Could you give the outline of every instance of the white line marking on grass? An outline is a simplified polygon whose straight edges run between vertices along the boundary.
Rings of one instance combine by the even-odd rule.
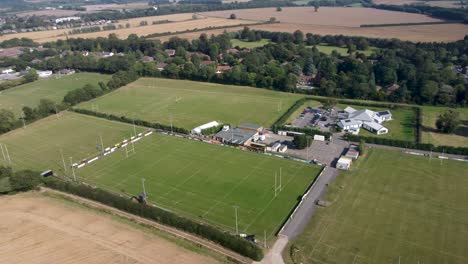
[[[217,200],[217,202],[206,211],[204,212],[202,216],[204,217],[206,215],[214,208],[219,204],[245,181],[258,169],[261,167],[254,167],[250,172],[249,174],[248,174],[234,185],[234,187],[232,188],[227,192],[225,194],[222,198]],[[261,164],[265,163],[266,161],[265,159],[261,161]]]

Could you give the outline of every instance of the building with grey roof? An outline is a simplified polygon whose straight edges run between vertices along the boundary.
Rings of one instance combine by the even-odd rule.
[[[226,144],[235,145],[247,145],[251,140],[258,132],[255,130],[250,130],[238,128],[229,128],[231,129],[224,130],[224,129],[219,132],[215,135],[215,138]]]

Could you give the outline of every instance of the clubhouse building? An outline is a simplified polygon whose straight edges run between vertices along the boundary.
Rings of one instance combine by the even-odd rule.
[[[386,121],[392,120],[392,115],[390,111],[386,110],[378,112],[375,112],[369,109],[357,110],[349,106],[344,109],[344,111],[338,115],[339,119],[337,124],[340,128],[346,132],[349,132],[353,134],[358,134],[361,127],[369,131],[378,135],[387,134],[389,130],[381,124]]]

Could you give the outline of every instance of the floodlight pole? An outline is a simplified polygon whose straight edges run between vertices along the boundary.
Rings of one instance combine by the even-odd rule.
[[[266,232],[266,230],[264,230],[264,248],[267,248]]]
[[[135,119],[132,119],[133,125],[134,134],[136,137],[137,133],[136,132]]]
[[[60,149],[60,152],[63,164],[64,169],[65,173],[67,171],[66,164],[64,158],[62,149]]]
[[[103,153],[104,152],[104,148],[103,141],[101,133],[99,136],[101,145],[101,149]]]
[[[7,161],[6,157],[4,152],[3,145],[4,144],[0,143],[0,147],[4,160]]]
[[[274,188],[275,192],[275,198],[277,195],[277,172],[275,172],[275,184]]]
[[[74,176],[74,180],[76,183],[77,179],[76,181],[76,175],[74,169],[73,162],[72,161],[72,157],[70,157],[70,161],[72,172],[73,178]]]
[[[21,118],[22,120],[24,130],[26,128],[25,117],[24,116]]]
[[[145,187],[145,178],[140,179],[142,180],[142,184],[143,190],[144,195],[147,196],[146,190]]]
[[[11,165],[11,159],[6,145],[4,145],[5,149],[5,150],[9,164]]]
[[[233,206],[235,210],[235,222],[236,220],[235,225],[236,231],[236,235],[238,235],[238,210],[239,206],[235,205],[236,206]]]

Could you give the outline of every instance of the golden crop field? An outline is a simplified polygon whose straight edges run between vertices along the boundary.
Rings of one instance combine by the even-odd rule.
[[[468,31],[468,25],[460,24],[417,25],[411,26],[379,27],[356,28],[348,27],[311,25],[278,23],[280,24],[270,24],[253,26],[250,28],[261,30],[281,32],[293,32],[296,30],[300,30],[306,33],[311,33],[321,35],[337,35],[360,36],[375,38],[396,38],[409,41],[418,42],[449,42],[463,39]]]
[[[240,19],[263,21],[268,21],[272,16],[282,23],[310,25],[333,26],[354,27],[358,27],[363,24],[378,24],[401,23],[436,22],[440,20],[425,15],[368,8],[327,7],[320,7],[318,12],[314,12],[314,7],[290,7],[283,8],[281,12],[276,11],[276,8],[266,8],[252,9],[232,10],[208,12],[200,13],[207,16],[226,18],[233,13]]]
[[[145,2],[138,2],[123,4],[111,4],[91,5],[86,5],[82,6],[85,7],[87,11],[97,11],[116,10],[120,10],[127,9],[125,10],[135,9],[139,9],[150,8],[147,1]]]
[[[275,17],[281,23],[260,25],[253,26],[250,28],[269,31],[292,32],[300,30],[306,33],[310,33],[322,35],[338,35],[359,36],[379,38],[397,38],[410,41],[419,42],[430,42],[434,41],[443,42],[447,42],[459,40],[464,38],[468,31],[468,25],[460,24],[445,24],[379,27],[359,27],[363,24],[382,24],[405,23],[435,22],[442,21],[425,15],[366,8],[326,7],[320,7],[318,12],[314,12],[314,7],[288,7],[279,12],[274,8],[267,8],[206,12],[200,13],[207,16],[222,17],[226,17],[232,13],[236,14],[238,19],[245,19],[261,21],[269,20],[271,17]],[[186,35],[189,39],[193,35]]]
[[[125,38],[132,34],[136,34],[140,36],[144,36],[156,33],[175,32],[212,27],[239,25],[252,23],[252,21],[235,19],[211,18],[202,18],[195,20],[188,20],[169,23],[152,25],[151,22],[151,17],[144,18],[139,19],[148,21],[149,26],[141,26],[104,31],[89,33],[69,35],[69,38],[90,38],[105,37],[112,33],[116,34],[119,38]],[[60,39],[66,39],[66,35],[71,29],[65,29],[63,30],[58,30],[12,34],[0,36],[0,41],[2,41],[13,38],[30,38],[37,42],[41,43],[59,40]],[[183,19],[185,15],[164,16],[152,17],[153,19],[157,18],[157,21],[168,19],[167,17],[174,19],[178,18]],[[132,23],[136,23],[135,19]]]

